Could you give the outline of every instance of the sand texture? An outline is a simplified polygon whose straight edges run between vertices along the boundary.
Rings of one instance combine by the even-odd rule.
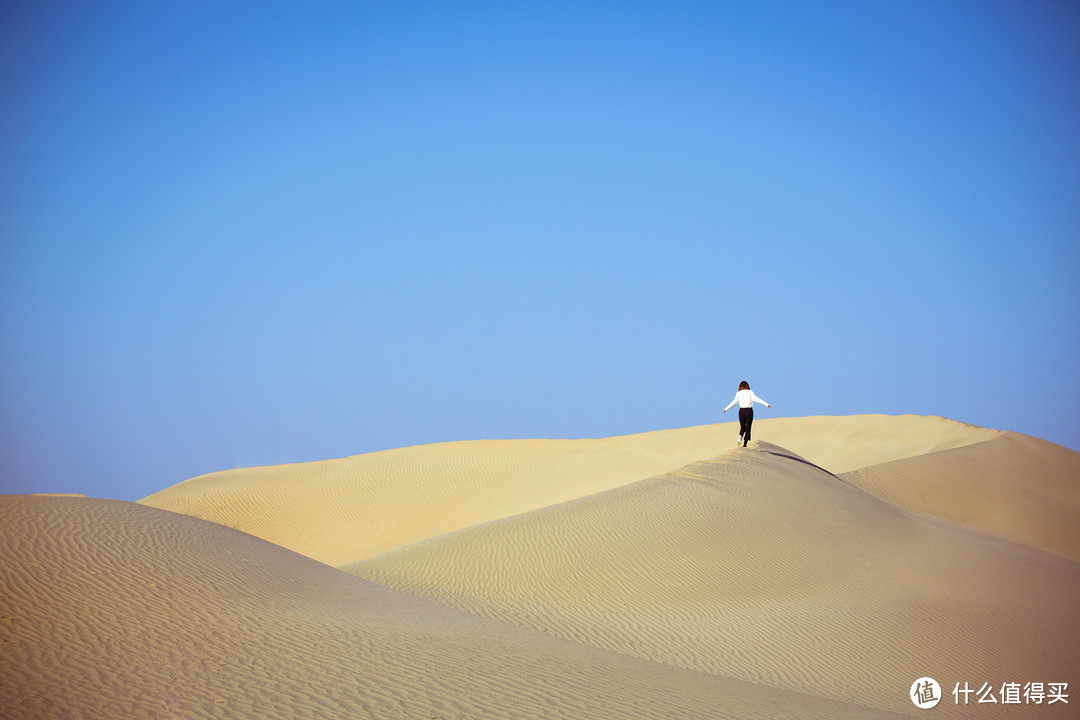
[[[781,448],[762,442],[753,450],[738,450],[624,487],[456,533],[345,567],[350,573],[454,607],[623,654],[710,673],[898,712],[914,709],[904,695],[904,678],[1057,678],[1071,678],[1080,655],[1080,565],[1045,552],[897,509]],[[941,706],[936,711],[946,718],[954,708]]]
[[[843,478],[889,503],[916,513],[939,518],[973,528],[1075,561],[1080,561],[1080,483],[1077,453],[1045,441],[1009,432],[982,443],[875,465],[844,474]]]
[[[365,719],[548,718],[780,718],[886,718],[895,716],[799,693],[792,693],[620,655],[475,616],[386,589],[235,530],[137,504],[93,499],[0,496],[0,648],[0,706],[4,719],[83,718],[118,720],[129,718]]]
[[[161,718],[696,718],[1073,717],[1080,698],[1080,454],[1041,440],[931,417],[871,416],[758,419],[750,448],[735,448],[736,423],[594,440],[477,441],[413,447],[335,460],[213,473],[165,489],[136,504],[74,497],[0,497],[0,703],[12,717]],[[1069,683],[1070,705],[955,705],[951,690],[962,683]],[[945,692],[939,707],[921,712],[908,699],[911,682],[935,676]]]

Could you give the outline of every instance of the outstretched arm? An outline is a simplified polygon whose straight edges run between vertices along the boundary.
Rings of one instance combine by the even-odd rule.
[[[735,405],[738,400],[738,396],[737,393],[735,397],[728,406],[724,408],[723,412],[725,413]]]
[[[769,403],[762,399],[757,396],[751,390],[751,395],[753,400],[759,403],[767,405],[765,406],[771,408],[771,406]]]

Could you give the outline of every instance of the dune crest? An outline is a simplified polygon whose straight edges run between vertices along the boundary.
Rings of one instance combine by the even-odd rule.
[[[976,426],[936,416],[895,415],[822,416],[787,418],[764,418],[754,423],[754,437],[791,450],[833,473],[839,474],[882,463],[930,454],[987,441],[1001,435],[1000,431]]]
[[[234,527],[333,566],[340,566],[443,534],[615,488],[721,454],[734,445],[737,422],[598,439],[562,440],[490,440],[432,444],[300,464],[230,470],[192,478],[142,499],[138,502]],[[935,417],[869,415],[865,416],[762,419],[755,423],[755,436],[788,448],[834,473],[951,447],[962,446],[997,436],[998,432]]]

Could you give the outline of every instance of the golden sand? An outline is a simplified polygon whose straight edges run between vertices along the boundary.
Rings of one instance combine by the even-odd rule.
[[[735,423],[593,440],[483,441],[422,446],[322,462],[221,472],[188,480],[135,503],[72,497],[0,496],[0,705],[11,718],[873,718],[922,716],[907,695],[914,679],[932,675],[944,687],[937,717],[1070,717],[1070,705],[955,705],[954,683],[1065,682],[1080,689],[1080,454],[1033,438],[923,416],[759,419],[750,448],[735,448]]]

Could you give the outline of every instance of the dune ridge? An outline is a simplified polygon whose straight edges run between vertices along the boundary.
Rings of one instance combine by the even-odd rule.
[[[976,426],[937,416],[871,414],[850,416],[817,416],[755,420],[753,436],[790,450],[835,474],[839,474],[882,463],[926,455],[979,443],[1000,436],[1000,431]]]
[[[344,458],[286,465],[228,470],[189,479],[141,499],[140,503],[231,526],[336,567],[460,529],[611,489],[718,455],[734,445],[738,423],[725,423],[599,439],[557,440],[489,440],[442,443],[389,450]],[[864,416],[763,419],[755,422],[755,435],[789,448],[835,473],[952,447],[960,447],[996,436],[1000,433],[937,417],[868,415]]]

